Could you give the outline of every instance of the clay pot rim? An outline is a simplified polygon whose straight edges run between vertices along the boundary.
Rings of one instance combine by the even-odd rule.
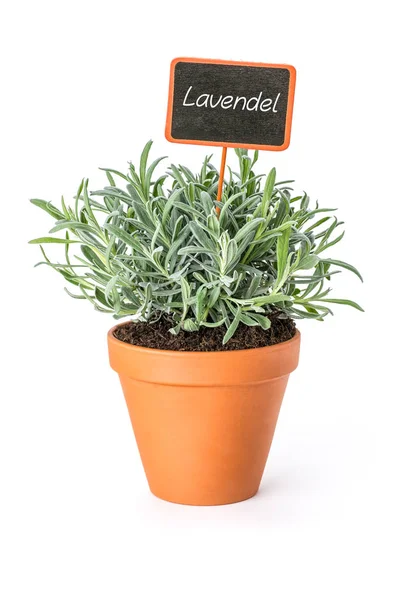
[[[272,345],[255,348],[228,350],[206,351],[189,351],[167,350],[139,346],[118,340],[114,335],[114,331],[130,321],[125,321],[114,326],[109,330],[107,336],[110,343],[119,347],[142,353],[145,355],[159,355],[165,357],[177,357],[175,356],[191,357],[213,355],[233,355],[240,356],[242,354],[249,357],[251,353],[271,353],[282,350],[285,347],[298,343],[300,336],[300,332],[297,328],[295,335],[287,341]]]

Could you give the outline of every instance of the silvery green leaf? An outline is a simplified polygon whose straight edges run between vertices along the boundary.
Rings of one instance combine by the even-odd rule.
[[[202,321],[204,318],[204,314],[206,310],[206,303],[207,289],[203,286],[201,286],[198,290],[196,294],[196,296],[195,313],[198,321]]]
[[[95,287],[95,298],[103,305],[109,308],[111,306],[105,294],[99,287]]]
[[[105,224],[105,229],[112,234],[117,238],[121,240],[130,247],[134,249],[139,252],[143,252],[144,248],[134,237],[129,234],[124,230],[118,227],[109,224]]]
[[[238,251],[238,247],[237,243],[235,239],[231,239],[229,243],[227,249],[227,263],[232,263],[233,259],[238,258],[239,260]]]
[[[252,318],[265,330],[268,330],[271,326],[271,322],[269,318],[265,316],[264,315],[251,313]]]
[[[215,211],[213,211],[213,213],[208,216],[207,219],[207,226],[209,230],[213,233],[218,236],[220,235],[220,229],[219,220],[216,215]]]
[[[219,216],[219,220],[221,224],[221,228],[225,226],[227,222],[227,214],[229,211],[231,206],[236,200],[241,199],[239,198],[244,199],[246,193],[242,191],[238,193],[233,195],[226,199],[221,208],[220,214]]]
[[[157,159],[153,161],[149,168],[147,169],[143,185],[145,194],[149,196],[150,187],[151,183],[151,179],[154,171],[160,162],[166,158],[168,157],[164,156]]]
[[[52,243],[61,244],[80,243],[80,241],[78,240],[74,240],[62,238],[44,237],[40,238],[37,238],[29,241],[28,243],[31,244],[47,244]]]
[[[192,273],[194,278],[204,284],[207,285],[208,283],[206,279],[202,274],[197,271],[193,271]]]
[[[58,209],[50,203],[50,202],[38,199],[31,199],[30,202],[36,206],[37,206],[46,212],[55,219],[59,220],[64,218],[64,214]]]
[[[329,258],[325,258],[320,260],[323,264],[332,265],[338,266],[344,269],[348,270],[352,272],[359,277],[359,278],[363,283],[363,279],[361,275],[357,269],[351,265],[343,261],[333,259]]]
[[[302,210],[306,210],[308,208],[310,200],[309,196],[308,196],[305,191],[300,204],[301,211]]]
[[[162,225],[165,226],[168,218],[169,214],[173,207],[175,202],[177,202],[179,198],[182,193],[182,188],[179,188],[172,193],[168,199],[164,207],[162,215]]]
[[[105,171],[107,172],[105,173],[111,173],[116,175],[122,178],[126,181],[128,181],[128,177],[121,172],[113,169],[104,168],[100,168],[100,170]]]
[[[267,216],[268,208],[269,207],[274,187],[276,176],[276,170],[277,169],[273,168],[267,177],[263,195],[261,207],[261,213],[264,218]]]
[[[110,298],[109,297],[113,288],[118,280],[118,276],[114,276],[110,278],[105,289],[104,294],[106,298]]]
[[[283,231],[281,236],[277,239],[277,280],[280,280],[286,266],[288,254],[289,243],[290,233],[290,229],[288,228]]]
[[[200,253],[209,254],[214,256],[218,256],[218,252],[210,250],[209,248],[198,246],[185,246],[178,251],[178,255],[180,256],[190,254],[196,254]]]
[[[123,192],[117,192],[112,188],[106,188],[103,190],[90,191],[91,196],[95,196],[108,197],[109,199],[114,198],[112,199],[118,198],[125,202],[126,203],[131,204],[132,200],[131,197]]]
[[[152,144],[152,140],[149,140],[146,144],[141,154],[140,161],[140,167],[139,171],[140,175],[140,179],[143,186],[145,184],[146,172],[147,163],[149,154]]]
[[[149,283],[147,283],[146,288],[145,295],[147,303],[148,302],[150,302],[152,298],[152,285]]]
[[[211,308],[215,305],[219,298],[221,293],[221,290],[219,286],[215,286],[211,291],[208,297],[207,303],[207,307],[210,309]]]
[[[152,258],[156,258],[160,256],[162,253],[164,249],[163,246],[158,246],[152,250]]]
[[[242,218],[247,215],[246,210],[256,209],[257,206],[260,210],[261,202],[261,194],[259,193],[253,194],[246,199],[246,195],[243,191],[241,194],[237,194],[242,196],[242,200],[238,206],[232,210],[232,216],[238,218]],[[230,201],[232,200],[232,196],[229,200]],[[254,212],[253,215],[257,216]]]
[[[138,297],[134,292],[133,290],[127,287],[122,287],[121,289],[123,296],[129,300],[132,304],[139,308],[140,304],[138,298]]]
[[[290,301],[293,299],[289,296],[284,294],[273,294],[269,296],[259,296],[247,299],[235,299],[235,302],[239,304],[255,304],[261,306],[268,304],[276,304],[281,302]]]
[[[320,301],[325,302],[339,304],[347,305],[353,307],[362,312],[364,312],[364,310],[360,305],[353,301],[345,299],[322,298],[321,298],[319,298]]]
[[[132,205],[136,202],[139,204],[143,203],[143,199],[140,193],[140,186],[139,181],[136,184],[132,183],[128,183],[126,187],[128,192],[128,195],[123,192],[119,192],[119,196],[113,196],[121,199],[125,202]]]
[[[169,168],[173,177],[176,181],[179,186],[184,190],[186,186],[186,182],[180,171],[176,166],[172,164]]]
[[[170,272],[174,268],[179,249],[182,245],[187,239],[190,233],[188,225],[183,228],[178,238],[175,240],[166,254],[164,264],[166,268],[170,267]],[[174,264],[169,265],[171,260]]]
[[[233,276],[229,276],[225,275],[223,276],[221,276],[220,279],[221,283],[225,286],[230,287],[233,282],[234,284],[235,279]]]
[[[309,254],[301,261],[297,268],[297,270],[308,270],[313,268],[319,263],[320,259],[319,257],[313,254]]]
[[[206,248],[212,251],[216,251],[216,245],[212,238],[208,236],[202,227],[196,222],[191,222],[189,225],[191,231],[202,247]]]
[[[198,330],[199,329],[199,325],[192,319],[185,319],[182,325],[182,328],[186,331],[193,332]]]
[[[173,231],[171,238],[171,241],[174,242],[182,232],[183,231],[189,227],[187,226],[183,227],[184,221],[184,216],[180,214],[174,222]]]
[[[180,280],[181,286],[181,290],[183,305],[183,312],[182,319],[186,314],[188,310],[188,304],[190,299],[191,291],[190,286],[185,278],[186,277],[181,277]]]
[[[216,322],[206,321],[202,321],[200,324],[200,326],[210,328],[216,328],[221,326],[225,324],[225,318],[222,318],[222,319]]]
[[[64,287],[64,291],[71,297],[75,299],[86,299],[86,296],[84,295],[80,295],[74,294],[68,290],[68,289]]]
[[[253,240],[254,234],[255,233],[251,232],[248,235],[243,238],[241,242],[238,246],[237,255],[238,253],[238,259],[241,260],[242,255],[248,250],[249,250],[251,244]]]
[[[332,217],[326,216],[315,222],[309,227],[305,230],[305,233],[309,233],[310,232],[314,229],[318,227],[322,224],[329,220]]]
[[[301,219],[300,220],[302,223],[302,225],[307,221],[313,218],[316,214],[328,212],[333,212],[337,210],[338,209],[326,208],[317,208],[317,209],[309,211],[307,211],[306,215]]]
[[[112,174],[108,171],[106,171],[106,175],[108,180],[110,184],[110,185],[115,186],[115,181],[112,176]]]
[[[234,238],[237,243],[238,243],[246,236],[251,232],[255,231],[258,228],[259,224],[263,223],[265,219],[261,218],[255,218],[244,225],[236,234]]]
[[[175,200],[175,208],[183,212],[199,219],[202,219],[206,217],[203,213],[189,205],[184,203],[177,200],[176,202]]]
[[[93,235],[98,235],[97,231],[93,229],[93,227],[87,224],[76,221],[71,221],[65,220],[60,222],[51,229],[49,233],[54,233],[61,230],[65,229],[76,230],[80,230],[87,231]]]
[[[236,314],[233,320],[228,328],[226,333],[223,339],[223,344],[226,344],[232,337],[235,333],[237,329],[240,322],[241,313],[241,309],[239,307],[236,312]]]
[[[200,198],[202,206],[203,206],[203,210],[205,214],[209,214],[214,208],[213,202],[209,193],[202,191],[200,194]]]
[[[246,325],[249,326],[257,326],[260,324],[248,314],[244,312],[242,312],[240,317],[240,321]]]
[[[188,269],[188,265],[185,265],[183,268],[178,271],[176,271],[173,273],[169,275],[169,281],[174,282],[174,283],[180,280],[181,276],[185,275],[187,273]]]
[[[261,283],[261,279],[262,279],[261,275],[256,275],[252,277],[250,285],[247,287],[245,295],[246,298],[250,298],[255,295]]]
[[[105,270],[105,261],[101,253],[97,249],[93,249],[86,245],[81,245],[80,248],[82,253],[89,263],[89,265],[93,265],[98,268],[104,272]]]
[[[335,245],[339,242],[341,241],[345,234],[345,231],[343,231],[340,235],[330,242],[327,242],[327,243],[323,245],[319,245],[318,250],[317,248],[316,253],[320,253]]]

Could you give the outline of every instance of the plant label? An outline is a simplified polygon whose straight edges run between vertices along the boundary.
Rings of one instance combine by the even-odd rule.
[[[296,72],[294,66],[191,58],[176,58],[171,64],[167,119],[166,126],[166,138],[171,142],[282,151],[289,147],[290,139]]]

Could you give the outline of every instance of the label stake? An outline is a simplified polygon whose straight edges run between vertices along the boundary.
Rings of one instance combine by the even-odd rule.
[[[216,198],[218,202],[221,201],[222,193],[224,178],[225,168],[226,164],[227,148],[225,145],[222,149],[222,153],[220,169],[219,181],[218,183],[217,198]],[[217,216],[220,212],[220,207],[216,207]]]

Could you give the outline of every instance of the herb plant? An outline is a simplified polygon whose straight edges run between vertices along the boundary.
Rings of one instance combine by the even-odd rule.
[[[152,142],[148,142],[141,155],[139,169],[130,164],[128,175],[112,169],[104,169],[109,185],[98,191],[88,192],[88,179],[81,182],[72,207],[62,200],[60,209],[47,201],[35,199],[30,202],[46,211],[56,222],[50,233],[59,236],[34,239],[30,243],[40,245],[44,260],[37,264],[48,264],[79,290],[77,294],[66,290],[73,298],[89,300],[99,311],[113,313],[116,319],[123,317],[152,322],[167,314],[172,323],[171,334],[177,334],[180,330],[195,331],[202,327],[227,326],[224,343],[230,339],[241,322],[248,326],[270,327],[269,312],[279,310],[282,317],[322,319],[332,313],[329,304],[346,304],[360,310],[360,306],[351,300],[332,298],[327,283],[344,268],[362,278],[356,268],[340,260],[327,257],[327,251],[343,239],[344,232],[338,234],[339,221],[331,208],[310,207],[308,194],[294,195],[289,181],[276,182],[276,172],[273,168],[266,178],[254,172],[258,151],[251,158],[246,150],[235,150],[239,163],[238,172],[229,170],[221,202],[216,201],[219,173],[206,156],[199,174],[194,174],[184,166],[172,165],[158,178],[154,174],[161,158],[147,165]],[[51,261],[42,247],[48,244],[64,244],[65,260],[61,263]],[[80,245],[80,253],[75,253],[76,244]]]

